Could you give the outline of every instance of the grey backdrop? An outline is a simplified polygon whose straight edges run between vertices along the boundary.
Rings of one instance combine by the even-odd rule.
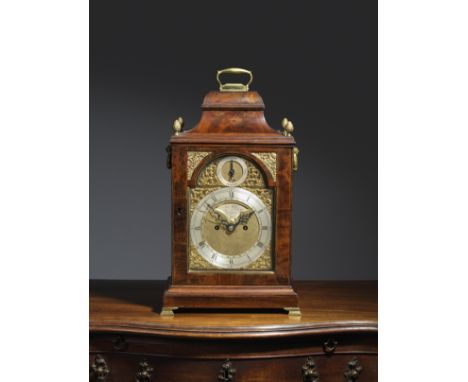
[[[90,278],[163,279],[170,275],[170,171],[165,168],[165,148],[171,133],[172,121],[181,114],[190,128],[198,121],[202,99],[208,91],[216,89],[215,70],[235,66],[248,68],[255,74],[252,89],[259,91],[265,101],[267,119],[272,127],[279,128],[281,119],[286,116],[295,123],[295,135],[300,151],[300,168],[294,180],[293,249],[293,276],[297,279],[377,279],[377,1],[239,1],[228,3],[217,1],[144,1],[100,0],[91,2],[90,135]]]

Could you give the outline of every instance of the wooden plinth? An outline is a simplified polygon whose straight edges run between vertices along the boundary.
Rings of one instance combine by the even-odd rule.
[[[169,315],[177,308],[199,308],[222,309],[285,309],[292,312],[297,315],[299,306],[298,303],[298,297],[291,286],[221,286],[217,285],[209,286],[203,286],[179,285],[177,286],[171,286],[164,292],[162,315]]]

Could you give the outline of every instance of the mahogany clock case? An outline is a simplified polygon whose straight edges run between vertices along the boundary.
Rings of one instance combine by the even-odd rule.
[[[171,287],[166,292],[164,298],[164,306],[187,307],[241,308],[264,307],[274,308],[297,307],[297,296],[291,286],[291,228],[293,149],[296,140],[291,136],[285,136],[270,127],[265,120],[263,100],[257,92],[210,92],[203,101],[201,121],[192,129],[171,138],[172,196],[172,233],[173,237]],[[189,244],[188,229],[188,204],[187,189],[194,186],[200,172],[215,159],[229,155],[242,157],[256,164],[264,176],[267,186],[273,190],[273,223],[275,227],[273,245],[273,268],[270,272],[226,271],[190,272],[187,261]],[[187,174],[188,153],[193,151],[210,153],[197,164],[191,175]],[[262,161],[257,158],[253,153],[272,153],[276,157],[274,176]]]

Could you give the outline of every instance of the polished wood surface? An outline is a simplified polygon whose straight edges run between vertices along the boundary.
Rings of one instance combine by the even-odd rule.
[[[281,311],[192,311],[176,311],[174,318],[162,317],[158,314],[161,308],[161,299],[165,285],[164,281],[92,281],[90,300],[90,332],[122,332],[177,337],[211,338],[215,337],[232,338],[284,337],[318,333],[359,332],[377,332],[377,293],[376,282],[369,281],[327,282],[295,282],[294,286],[299,296],[299,303],[302,313],[301,318],[291,317]]]
[[[313,374],[318,373],[320,382],[377,382],[377,282],[295,282],[294,286],[299,295],[299,301],[303,314],[301,318],[291,318],[279,311],[268,312],[262,311],[194,311],[176,312],[173,318],[159,316],[164,282],[152,281],[92,281],[90,287],[90,380],[104,382],[136,381],[141,382],[207,382],[211,381],[252,382],[301,382],[318,380],[305,377],[305,372],[312,368]],[[236,371],[231,379],[221,379],[220,372],[228,361]],[[151,371],[149,377],[142,378],[142,370]]]

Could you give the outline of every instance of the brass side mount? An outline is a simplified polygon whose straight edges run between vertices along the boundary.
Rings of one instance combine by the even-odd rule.
[[[298,159],[299,149],[296,147],[294,147],[293,150],[293,170],[296,171],[298,170]]]

